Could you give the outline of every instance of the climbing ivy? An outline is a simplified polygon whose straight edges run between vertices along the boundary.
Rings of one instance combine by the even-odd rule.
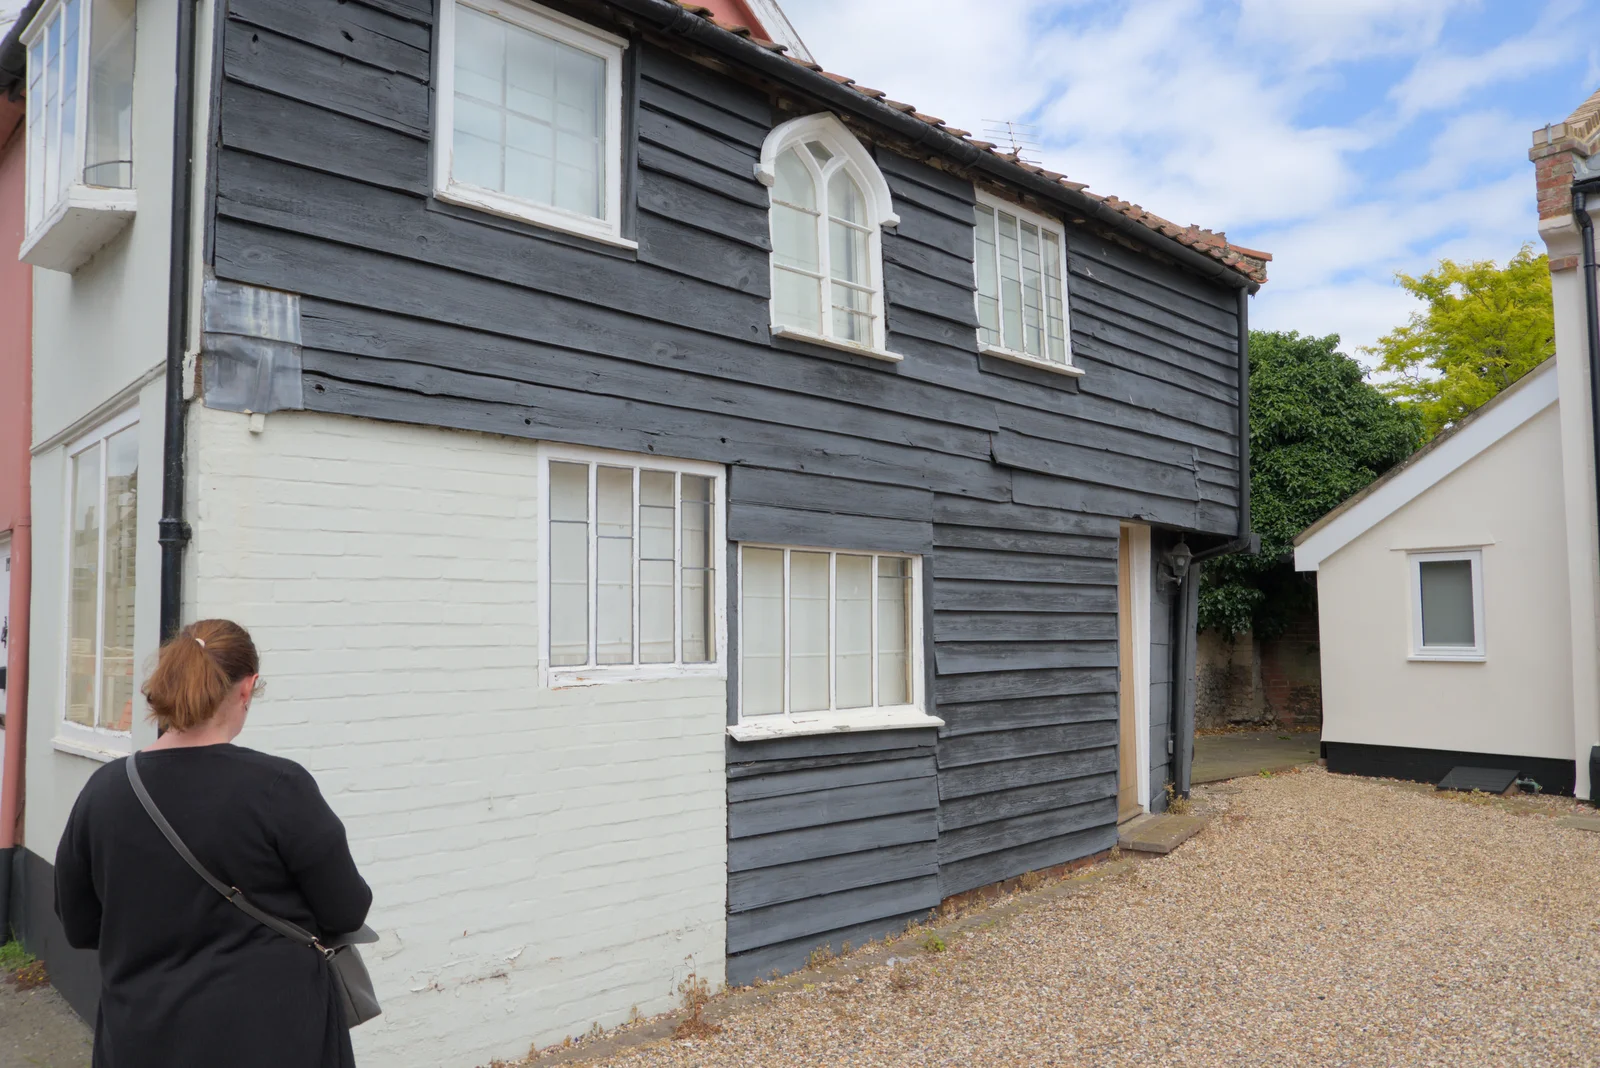
[[[1314,586],[1292,568],[1293,540],[1300,532],[1410,454],[1424,439],[1419,415],[1392,400],[1366,381],[1362,364],[1338,351],[1339,336],[1309,337],[1294,331],[1252,331],[1250,339],[1250,404],[1252,527],[1261,537],[1260,555],[1220,557],[1203,567],[1199,608],[1199,627],[1227,633],[1253,632],[1269,638],[1314,603]]]

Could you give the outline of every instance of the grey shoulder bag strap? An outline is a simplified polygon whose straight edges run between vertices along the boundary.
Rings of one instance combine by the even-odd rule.
[[[138,772],[135,753],[126,759],[127,777],[135,795],[151,819],[182,859],[212,888],[248,916],[286,938],[321,954],[328,961],[348,1026],[354,1027],[381,1014],[372,981],[354,944],[377,941],[377,935],[366,925],[356,932],[324,941],[303,928],[260,909],[250,902],[239,888],[226,885],[200,863],[172,827],[151,798]]]

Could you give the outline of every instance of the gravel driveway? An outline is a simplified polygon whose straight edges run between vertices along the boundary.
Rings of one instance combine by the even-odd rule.
[[[714,1038],[641,1047],[595,1063],[610,1066],[784,1066],[1301,1065],[1600,1065],[1600,835],[1560,826],[1552,818],[1385,782],[1333,776],[1313,766],[1300,772],[1201,787],[1195,794],[1214,817],[1210,828],[1169,857],[1144,861],[1077,894],[1039,893],[1040,903],[991,927],[971,930],[937,953],[903,942],[911,962],[776,994],[773,1003],[736,1011]],[[1574,810],[1549,801],[1547,812]]]

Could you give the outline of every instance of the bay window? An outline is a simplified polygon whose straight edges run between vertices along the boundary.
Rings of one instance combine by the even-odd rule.
[[[21,38],[26,50],[27,135],[26,232],[20,258],[37,266],[71,272],[120,230],[134,214],[133,99],[135,0],[52,0],[36,14]]]
[[[719,671],[718,559],[722,536],[721,469],[717,466],[554,449],[546,454],[544,508],[546,584],[545,659],[552,682],[591,681],[607,678]]]

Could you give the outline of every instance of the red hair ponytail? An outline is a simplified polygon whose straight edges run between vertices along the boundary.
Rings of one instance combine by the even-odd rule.
[[[248,631],[231,621],[217,618],[193,622],[161,647],[156,666],[141,689],[151,708],[151,716],[162,730],[188,731],[205,723],[215,714],[231,687],[260,671],[258,653]]]

